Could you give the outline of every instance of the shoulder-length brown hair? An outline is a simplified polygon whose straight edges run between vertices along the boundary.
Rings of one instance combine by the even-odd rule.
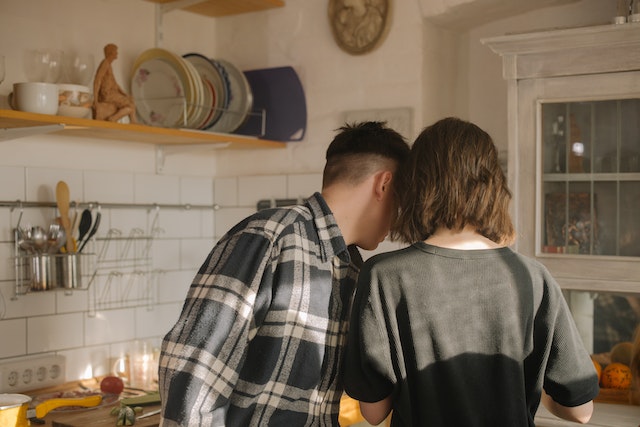
[[[412,146],[410,157],[402,169],[396,182],[399,201],[398,215],[391,232],[391,237],[410,243],[425,239],[441,227],[459,231],[469,224],[488,239],[501,244],[511,244],[516,237],[508,209],[511,198],[504,173],[499,164],[496,148],[491,137],[476,125],[453,117],[441,120],[423,130]]]

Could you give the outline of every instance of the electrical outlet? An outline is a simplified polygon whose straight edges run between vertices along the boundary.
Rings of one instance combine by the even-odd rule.
[[[61,384],[65,382],[65,357],[60,355],[53,355],[51,356],[23,359],[23,358],[10,361],[0,362],[0,392],[5,393],[15,393],[53,386]]]

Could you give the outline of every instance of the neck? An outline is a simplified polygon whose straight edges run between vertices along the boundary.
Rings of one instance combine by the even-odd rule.
[[[439,228],[424,242],[432,245],[447,248],[465,250],[491,249],[498,248],[503,246],[479,234],[474,227],[466,226],[462,229],[458,230],[454,230],[446,228]]]

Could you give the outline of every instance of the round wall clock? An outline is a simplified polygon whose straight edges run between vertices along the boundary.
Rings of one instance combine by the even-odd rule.
[[[390,7],[391,0],[330,0],[328,9],[329,19],[334,37],[340,48],[349,53],[355,55],[369,52],[378,46],[385,37],[389,25]]]

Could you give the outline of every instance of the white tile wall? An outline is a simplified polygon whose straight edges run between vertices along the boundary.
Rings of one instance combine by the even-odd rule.
[[[272,199],[286,198],[287,194],[287,183],[286,176],[253,176],[239,177],[238,182],[238,193],[239,197],[238,202],[239,206],[255,208],[257,201],[261,199]]]
[[[130,203],[134,202],[134,174],[130,172],[121,172],[117,173],[101,171],[84,171],[84,183],[85,191],[83,200],[88,202],[93,201],[98,201],[102,203]]]
[[[27,353],[27,346],[26,339],[27,335],[26,326],[26,319],[20,319],[6,320],[0,322],[0,336],[2,339],[3,344],[0,348],[0,358],[6,358],[16,356],[21,356]]]
[[[81,347],[84,340],[84,325],[82,313],[70,313],[70,314],[30,317],[27,321],[27,351],[29,354]]]
[[[15,208],[0,208],[0,224],[3,236],[0,240],[0,338],[12,345],[0,347],[0,359],[53,352],[67,356],[67,380],[109,373],[110,363],[127,349],[128,343],[139,338],[151,339],[156,347],[179,314],[186,294],[195,274],[219,237],[239,221],[254,212],[257,202],[262,199],[305,196],[319,190],[321,176],[317,174],[278,175],[218,178],[158,175],[130,172],[0,166],[0,178],[4,181],[17,183],[9,189],[0,185],[0,200],[55,201],[55,185],[60,179],[68,183],[72,200],[90,204],[94,219],[98,210],[103,216],[96,237],[85,250],[90,270],[99,256],[109,264],[94,277],[88,289],[40,292],[21,295],[14,299],[13,234],[20,210]],[[152,257],[149,278],[153,291],[150,299],[138,299],[140,290],[129,291],[136,302],[131,306],[95,306],[100,296],[122,291],[124,276],[118,274],[122,266],[115,262],[127,246],[127,238],[137,229],[148,235],[153,229],[157,232],[151,250]],[[56,207],[46,208],[23,208],[21,224],[48,224],[58,213]],[[129,204],[190,204],[198,207],[192,209],[143,207],[109,207],[108,203]],[[83,272],[86,286],[92,273]],[[129,247],[130,254],[137,251],[135,244]],[[107,243],[106,236],[119,238]],[[211,209],[202,209],[199,205],[210,205]],[[78,213],[88,205],[77,208]]]

